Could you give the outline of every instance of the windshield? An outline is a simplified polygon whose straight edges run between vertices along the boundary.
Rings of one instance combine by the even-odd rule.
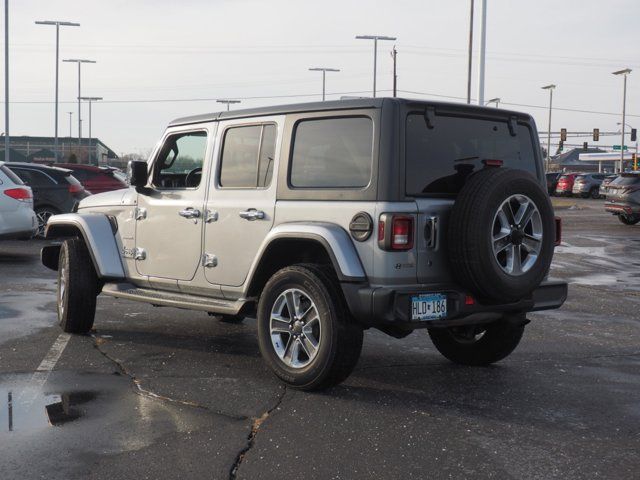
[[[410,196],[427,196],[434,195],[455,196],[460,190],[470,174],[483,168],[483,161],[500,160],[504,167],[525,170],[537,177],[537,165],[531,129],[527,125],[518,124],[515,137],[511,135],[506,120],[489,120],[477,118],[437,115],[433,118],[433,128],[428,128],[423,113],[408,114],[406,122],[406,182],[406,194]]]

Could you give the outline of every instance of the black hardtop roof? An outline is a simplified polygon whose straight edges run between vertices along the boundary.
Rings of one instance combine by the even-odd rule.
[[[489,114],[493,116],[499,112],[501,116],[507,116],[530,117],[530,115],[519,112],[489,107],[452,102],[444,102],[402,98],[382,97],[378,98],[362,98],[291,104],[216,112],[179,118],[170,122],[169,126],[174,126],[215,121],[220,120],[249,117],[318,111],[376,108],[382,108],[383,104],[392,104],[414,106],[423,108],[428,105],[436,107],[454,108],[471,112]]]
[[[48,172],[62,174],[66,175],[73,172],[70,170],[65,168],[55,167],[45,165],[36,163],[22,162],[4,162],[4,164],[10,167],[21,167],[34,169],[41,170]]]

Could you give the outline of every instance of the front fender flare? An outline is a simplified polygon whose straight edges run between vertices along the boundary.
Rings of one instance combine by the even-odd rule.
[[[278,225],[271,230],[262,243],[249,272],[247,285],[250,285],[262,257],[271,243],[282,238],[301,239],[308,239],[316,241],[323,245],[329,256],[340,281],[355,282],[366,281],[366,275],[359,256],[349,235],[343,228],[335,224],[320,222],[293,222]]]
[[[120,255],[110,221],[106,215],[95,213],[82,214],[74,213],[55,215],[49,218],[45,231],[46,239],[65,238],[81,235],[84,240],[93,261],[96,272],[100,279],[124,279],[125,275]],[[42,255],[43,263],[51,269],[52,263],[51,258],[51,252],[46,253],[44,250],[52,247],[44,247]]]

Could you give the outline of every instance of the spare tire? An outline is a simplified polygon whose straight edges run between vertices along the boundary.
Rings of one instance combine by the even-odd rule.
[[[458,195],[450,216],[448,231],[448,254],[453,273],[457,281],[484,302],[497,303],[507,303],[519,300],[529,295],[543,280],[549,269],[553,256],[555,237],[555,223],[553,210],[548,194],[537,179],[529,173],[521,170],[491,167],[485,168],[470,176]]]

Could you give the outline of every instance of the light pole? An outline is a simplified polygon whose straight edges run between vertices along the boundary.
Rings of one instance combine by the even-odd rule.
[[[39,25],[55,25],[56,29],[56,45],[55,68],[55,108],[54,133],[55,137],[54,142],[54,153],[56,162],[58,162],[59,153],[58,150],[58,113],[59,69],[59,30],[60,26],[80,26],[80,23],[61,21],[50,21],[36,21],[35,23]]]
[[[218,99],[217,102],[218,103],[226,104],[227,108],[227,111],[231,110],[230,109],[230,104],[237,104],[241,103],[241,100],[223,99]]]
[[[313,68],[309,68],[309,71],[318,71],[322,72],[322,101],[325,101],[326,87],[326,72],[340,72],[340,69],[331,68],[323,67],[315,67]]]
[[[491,103],[495,103],[497,109],[499,106],[499,102],[500,104],[501,98],[499,97],[495,97],[497,98],[493,98],[487,101],[486,101],[485,105],[487,105]]]
[[[623,75],[624,82],[623,83],[623,104],[622,111],[621,134],[621,150],[619,171],[622,172],[623,168],[625,140],[625,131],[626,109],[626,101],[627,79],[628,74],[633,70],[627,68],[625,69],[614,72],[613,71],[613,75]]]
[[[471,104],[471,95],[472,73],[472,66],[473,44],[473,30],[474,8],[474,0],[470,0],[470,17],[469,30],[468,53],[468,69],[467,76],[468,74],[467,83],[467,104]]]
[[[69,136],[71,139],[72,135],[72,117],[73,113],[74,112],[70,111],[66,113],[70,114],[69,115]]]
[[[548,172],[550,161],[550,156],[551,134],[551,129],[552,109],[553,91],[556,87],[555,83],[544,86],[540,88],[544,90],[548,90],[550,95],[549,98],[549,112],[548,119],[547,152],[546,165],[546,169]]]
[[[378,41],[381,40],[394,41],[398,38],[394,37],[377,35],[361,35],[354,37],[357,39],[374,40],[374,51],[373,74],[373,97],[376,98],[376,87],[377,65],[377,49]]]
[[[82,63],[96,63],[96,61],[84,59],[64,59],[63,62],[77,63],[78,67],[78,151],[80,151],[81,142],[82,136],[82,130],[81,121],[82,123],[81,114],[81,67]]]
[[[486,22],[487,0],[481,0],[481,12],[480,47],[478,74],[478,105],[484,105],[484,94],[485,72],[485,63],[486,41]]]
[[[8,4],[9,0],[5,0],[4,10],[5,16],[5,48],[4,50],[5,58],[5,121],[4,144],[5,148],[3,161],[10,161],[10,149],[9,126],[9,46],[9,37],[8,33],[9,27]]]
[[[91,163],[93,142],[92,135],[92,102],[99,101],[103,99],[103,97],[98,97],[94,96],[92,97],[80,97],[81,100],[88,102],[89,106],[89,125],[88,129],[89,133],[89,163]],[[96,157],[96,163],[98,163],[97,155]]]
[[[636,158],[638,158],[638,140],[636,136],[635,146]],[[627,124],[624,124],[628,127],[632,130],[633,130],[633,127],[631,125]],[[621,122],[617,122],[617,125],[621,125]]]

